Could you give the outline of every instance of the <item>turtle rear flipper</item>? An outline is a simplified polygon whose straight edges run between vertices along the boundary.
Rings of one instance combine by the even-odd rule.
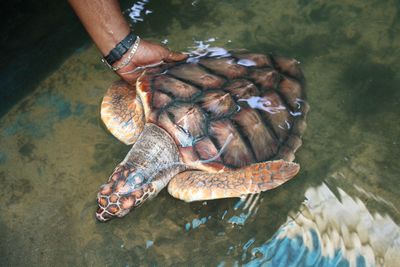
[[[300,168],[298,164],[281,160],[277,160],[253,164],[239,169],[229,171],[214,173],[209,173],[201,171],[187,171],[179,174],[170,181],[168,188],[168,192],[174,197],[188,202],[215,199],[235,197],[240,197],[247,194],[253,194],[272,189],[284,183],[294,177],[298,172]]]
[[[136,88],[124,81],[117,81],[111,85],[103,99],[101,106],[101,118],[108,130],[120,141],[128,145],[135,143],[136,139],[142,131],[144,126],[144,120],[143,107],[139,100],[136,97]]]

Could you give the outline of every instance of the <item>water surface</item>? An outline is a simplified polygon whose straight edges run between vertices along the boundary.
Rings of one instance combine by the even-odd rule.
[[[400,242],[400,186],[398,180],[400,169],[399,76],[400,36],[399,4],[395,1],[288,1],[184,1],[175,0],[145,2],[131,12],[132,2],[125,3],[127,16],[143,19],[133,26],[143,38],[166,43],[173,49],[186,51],[199,46],[215,46],[231,48],[244,48],[259,52],[272,52],[297,58],[301,62],[307,81],[308,98],[311,108],[303,145],[295,155],[302,168],[296,179],[275,190],[264,193],[249,200],[250,205],[231,199],[188,204],[172,198],[166,191],[122,219],[103,224],[94,219],[96,191],[129,150],[104,130],[99,118],[99,104],[108,85],[118,78],[103,66],[95,46],[83,47],[75,52],[38,85],[34,92],[22,100],[0,119],[0,201],[0,264],[6,266],[188,266],[233,266],[237,265],[294,266],[335,266],[339,264],[358,266],[395,266],[399,260]]]

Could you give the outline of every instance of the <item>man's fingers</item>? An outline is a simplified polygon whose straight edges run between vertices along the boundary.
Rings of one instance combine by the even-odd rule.
[[[189,56],[187,55],[182,53],[172,52],[172,50],[164,60],[165,62],[169,62],[180,61],[184,60]]]
[[[129,63],[129,64],[116,71],[124,80],[133,85],[135,85],[137,78],[142,74],[144,69],[149,68],[153,68],[163,64],[185,60],[189,56],[182,53],[170,51],[168,48],[142,40],[138,50],[133,59]]]
[[[138,77],[142,74],[143,70],[142,69],[138,70],[137,68],[126,71],[128,70],[121,70],[117,71],[117,74],[123,79],[130,84],[134,86],[136,85],[136,81]]]

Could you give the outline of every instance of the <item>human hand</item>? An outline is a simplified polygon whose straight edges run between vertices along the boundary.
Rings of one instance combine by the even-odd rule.
[[[139,46],[137,50],[129,64],[116,71],[119,76],[126,81],[134,85],[137,79],[146,68],[160,65],[164,63],[175,62],[180,61],[186,59],[188,55],[171,51],[167,48],[161,45],[157,44],[147,41],[141,39]],[[128,53],[113,65],[115,66],[123,62]]]

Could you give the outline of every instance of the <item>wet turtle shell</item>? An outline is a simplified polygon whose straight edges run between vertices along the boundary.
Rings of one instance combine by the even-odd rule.
[[[306,99],[304,78],[299,66],[299,62],[293,59],[279,56],[249,53],[232,53],[222,57],[205,56],[197,58],[189,58],[186,63],[172,64],[149,70],[137,80],[137,92],[142,102],[145,113],[145,122],[156,124],[168,132],[174,140],[185,163],[189,165],[194,162],[202,162],[200,169],[239,168],[257,162],[279,159],[293,161],[295,152],[301,145],[301,137],[306,127],[305,118],[309,108]]]
[[[141,205],[145,200],[153,197],[168,185],[168,192],[174,197],[188,202],[231,197],[238,197],[248,194],[254,194],[275,188],[293,178],[299,171],[299,165],[291,162],[294,158],[294,154],[301,144],[301,138],[306,126],[305,121],[308,105],[305,100],[304,79],[297,60],[277,56],[248,53],[230,53],[220,57],[206,56],[191,57],[185,62],[167,64],[157,68],[147,69],[136,82],[136,87],[120,81],[112,85],[103,99],[101,111],[102,119],[111,133],[124,143],[133,145],[123,161],[117,166],[106,184],[102,185],[98,194],[98,209],[95,216],[101,221],[106,221],[112,218],[125,216],[130,210]]]

